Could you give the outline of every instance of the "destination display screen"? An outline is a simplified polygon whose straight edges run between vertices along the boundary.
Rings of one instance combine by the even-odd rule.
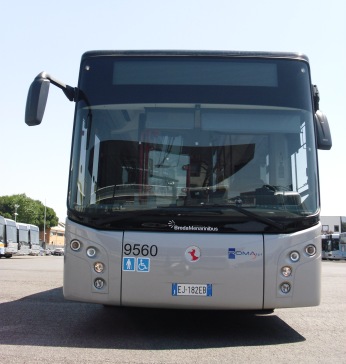
[[[278,82],[277,69],[276,63],[256,61],[258,62],[248,61],[212,60],[200,59],[188,60],[137,59],[133,60],[118,60],[114,62],[113,73],[113,85],[203,85],[234,86],[250,86],[277,87]]]

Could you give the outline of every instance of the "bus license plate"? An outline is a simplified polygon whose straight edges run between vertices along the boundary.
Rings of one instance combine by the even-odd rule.
[[[173,283],[172,286],[172,296],[212,296],[212,284],[189,284]]]

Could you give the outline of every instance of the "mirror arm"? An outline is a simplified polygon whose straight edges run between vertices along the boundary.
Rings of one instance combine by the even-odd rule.
[[[317,85],[313,85],[313,98],[315,113],[318,109],[319,111],[319,103],[320,99],[319,92]]]
[[[51,83],[59,88],[63,91],[65,95],[70,101],[75,101],[76,103],[77,99],[78,89],[65,84],[58,80],[54,78],[45,72],[42,72],[41,75],[42,78],[44,78],[48,79]]]

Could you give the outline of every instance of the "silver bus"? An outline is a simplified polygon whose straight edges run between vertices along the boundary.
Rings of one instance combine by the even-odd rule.
[[[29,248],[30,250],[29,241],[29,228],[28,224],[22,223],[17,223],[18,243],[18,255],[29,255]]]
[[[327,259],[332,260],[346,260],[346,233],[334,233],[329,235],[329,244],[328,248]]]
[[[10,258],[18,252],[17,233],[16,222],[13,220],[5,218],[0,215],[0,257]]]
[[[322,244],[321,251],[321,256],[322,260],[327,260],[328,258],[328,253],[330,250],[330,234],[325,234],[321,235],[321,246]]]
[[[25,120],[28,125],[38,125],[42,120],[50,84],[57,86],[76,104],[73,130],[71,160],[67,201],[68,214],[66,225],[63,292],[66,299],[107,305],[197,309],[272,310],[276,308],[312,306],[320,304],[321,282],[320,206],[317,149],[329,150],[332,146],[328,120],[319,109],[319,95],[317,87],[312,84],[308,58],[301,54],[287,53],[181,51],[90,51],[82,55],[78,86],[72,87],[61,82],[44,72],[37,76],[30,87],[26,107]]]
[[[40,247],[39,240],[39,227],[35,225],[31,224],[28,224],[29,232],[29,254],[32,255],[38,256],[40,253],[41,245]]]

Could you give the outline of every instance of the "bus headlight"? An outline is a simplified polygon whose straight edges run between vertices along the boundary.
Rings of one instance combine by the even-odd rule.
[[[90,258],[91,258],[95,257],[96,253],[96,249],[93,247],[89,247],[86,251],[87,256]]]
[[[104,280],[100,278],[96,278],[94,281],[94,287],[97,289],[101,289],[105,286],[105,282]]]
[[[305,251],[307,255],[312,256],[314,256],[315,255],[317,250],[315,246],[313,244],[309,244],[311,245],[307,245],[305,248]]]
[[[102,273],[104,269],[104,264],[101,262],[97,262],[95,263],[94,264],[94,268],[95,272],[100,273]]]
[[[71,250],[75,251],[79,251],[81,247],[81,243],[77,240],[72,240],[70,243]]]
[[[284,277],[288,277],[292,275],[292,268],[289,266],[285,266],[281,268],[281,273]]]
[[[298,262],[300,258],[300,256],[299,252],[295,251],[292,251],[290,254],[290,260],[293,262]]]
[[[291,288],[291,287],[290,283],[286,282],[284,282],[280,285],[280,289],[282,293],[286,294],[290,292]]]

